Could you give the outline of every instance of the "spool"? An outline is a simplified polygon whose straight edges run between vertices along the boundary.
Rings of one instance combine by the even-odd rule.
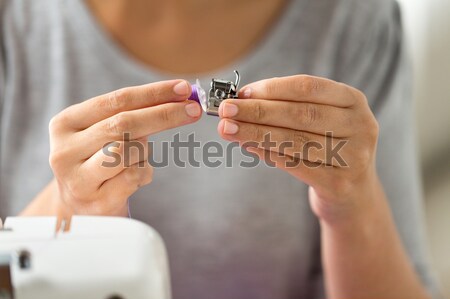
[[[198,102],[201,106],[202,108],[206,113],[207,109],[207,99],[206,92],[202,87],[199,80],[197,79],[195,84],[192,85],[192,92],[190,98],[189,96],[189,100],[192,100]]]

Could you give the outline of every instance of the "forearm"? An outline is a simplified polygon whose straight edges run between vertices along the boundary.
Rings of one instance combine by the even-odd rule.
[[[428,298],[425,288],[421,284],[410,262],[402,245],[393,220],[383,191],[381,186],[377,186],[370,192],[365,193],[372,198],[365,199],[364,210],[342,221],[333,221],[333,223],[324,220],[320,221],[322,237],[322,255],[325,272],[326,286],[329,298],[381,298],[385,299],[394,298]]]

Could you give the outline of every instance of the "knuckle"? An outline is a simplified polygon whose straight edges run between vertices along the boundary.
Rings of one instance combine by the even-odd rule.
[[[377,140],[378,140],[380,128],[378,122],[371,112],[368,113],[370,114],[366,117],[362,117],[362,119],[360,127],[362,132],[367,139],[372,143],[376,144]]]
[[[103,157],[101,162],[100,165],[102,168],[114,168],[119,166],[123,166],[126,160],[126,156],[125,147],[123,142],[115,141],[104,145],[101,150],[102,152]]]
[[[69,107],[61,112],[52,117],[49,122],[49,133],[52,135],[58,132],[64,127],[67,122],[66,120],[67,118],[68,109],[70,109]]]
[[[257,120],[264,121],[264,120],[266,116],[266,112],[262,106],[261,103],[257,102],[254,107],[255,115]]]
[[[380,129],[378,121],[377,121],[374,117],[370,123],[370,127],[369,132],[370,130],[370,136],[376,141],[378,138]]]
[[[355,175],[363,172],[375,162],[375,149],[370,146],[366,146],[362,147],[355,144],[353,144],[346,149],[343,154],[342,157],[346,163],[351,174]]]
[[[171,123],[173,119],[171,116],[172,116],[172,114],[171,110],[167,107],[163,107],[160,111],[159,115],[161,123],[167,124]]]
[[[258,125],[254,125],[252,131],[252,135],[254,140],[260,142],[264,140],[264,137],[265,133],[263,129],[259,126]]]
[[[124,154],[124,163],[126,160],[126,166],[134,165],[135,163],[139,163],[138,167],[142,167],[145,165],[141,164],[141,161],[146,161],[147,159],[147,151],[144,145],[141,143],[137,141],[130,141],[127,145],[126,147],[127,149]]]
[[[307,143],[311,141],[303,132],[299,131],[293,131],[291,138],[291,140],[296,148],[303,148]]]
[[[304,126],[309,127],[311,126],[318,121],[319,117],[319,112],[316,106],[311,104],[306,104],[304,105],[299,105],[298,112],[297,110],[297,114],[300,118],[300,121]]]
[[[347,87],[348,93],[349,91],[349,96],[352,100],[353,103],[357,104],[368,105],[368,100],[365,94],[361,91],[360,90],[344,84],[345,83],[339,83]]]
[[[54,115],[56,116],[52,117],[49,123],[49,131],[51,135],[54,132],[58,131],[58,130],[60,126],[60,119],[58,115]]]
[[[309,104],[306,106],[305,119],[307,123],[307,124],[311,125],[317,121],[319,117],[319,112],[316,106],[311,104]]]
[[[117,137],[129,132],[131,128],[131,120],[128,114],[123,112],[118,114],[117,114],[113,117],[111,119],[108,125],[109,127],[109,131],[111,132],[113,136]]]
[[[108,97],[103,101],[100,101],[100,106],[104,106],[108,109],[113,113],[117,113],[124,110],[128,104],[131,99],[130,93],[130,88],[124,88],[117,90],[110,93]]]
[[[363,150],[362,152],[361,150],[358,156],[358,161],[360,164],[361,168],[365,169],[372,163],[373,155],[371,151],[369,150]]]
[[[296,86],[300,93],[308,95],[309,94],[313,94],[315,93],[319,90],[320,86],[319,81],[315,78],[311,76],[305,75],[300,75],[298,79],[298,80],[295,81],[297,86]]]
[[[64,167],[66,163],[67,158],[67,154],[63,151],[59,150],[53,150],[50,152],[49,159],[49,164],[55,175],[59,174],[60,170],[64,169]]]
[[[131,184],[135,184],[139,182],[140,180],[140,176],[138,167],[134,166],[128,168],[125,173],[125,180]]]

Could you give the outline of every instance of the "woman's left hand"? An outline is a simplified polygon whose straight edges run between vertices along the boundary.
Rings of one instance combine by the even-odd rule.
[[[356,89],[344,84],[321,78],[303,75],[264,80],[250,84],[241,89],[239,99],[226,100],[220,105],[219,114],[222,119],[218,127],[219,134],[226,140],[237,142],[268,163],[284,170],[310,186],[310,201],[313,210],[319,218],[331,221],[347,218],[363,208],[367,208],[367,199],[381,189],[375,169],[375,156],[378,134],[378,124],[368,105],[365,95]]]

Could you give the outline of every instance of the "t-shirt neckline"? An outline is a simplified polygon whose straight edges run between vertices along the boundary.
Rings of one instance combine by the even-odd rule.
[[[157,81],[171,79],[178,75],[142,63],[114,40],[110,34],[105,30],[92,13],[83,0],[66,1],[74,6],[70,9],[75,9],[79,17],[76,28],[81,28],[87,32],[85,36],[85,42],[91,43],[94,52],[100,50],[99,59],[106,59],[105,63],[111,63],[113,60],[119,67],[123,71],[139,78],[150,79]],[[274,48],[283,40],[283,35],[287,32],[286,28],[291,24],[299,8],[294,5],[304,1],[296,0],[286,0],[288,1],[282,11],[267,32],[252,48],[228,65],[214,71],[200,74],[198,77],[206,79],[214,76],[229,77],[236,68],[244,74],[254,64],[259,62],[273,52]],[[189,80],[193,80],[197,77],[193,75],[189,77],[183,76]]]

